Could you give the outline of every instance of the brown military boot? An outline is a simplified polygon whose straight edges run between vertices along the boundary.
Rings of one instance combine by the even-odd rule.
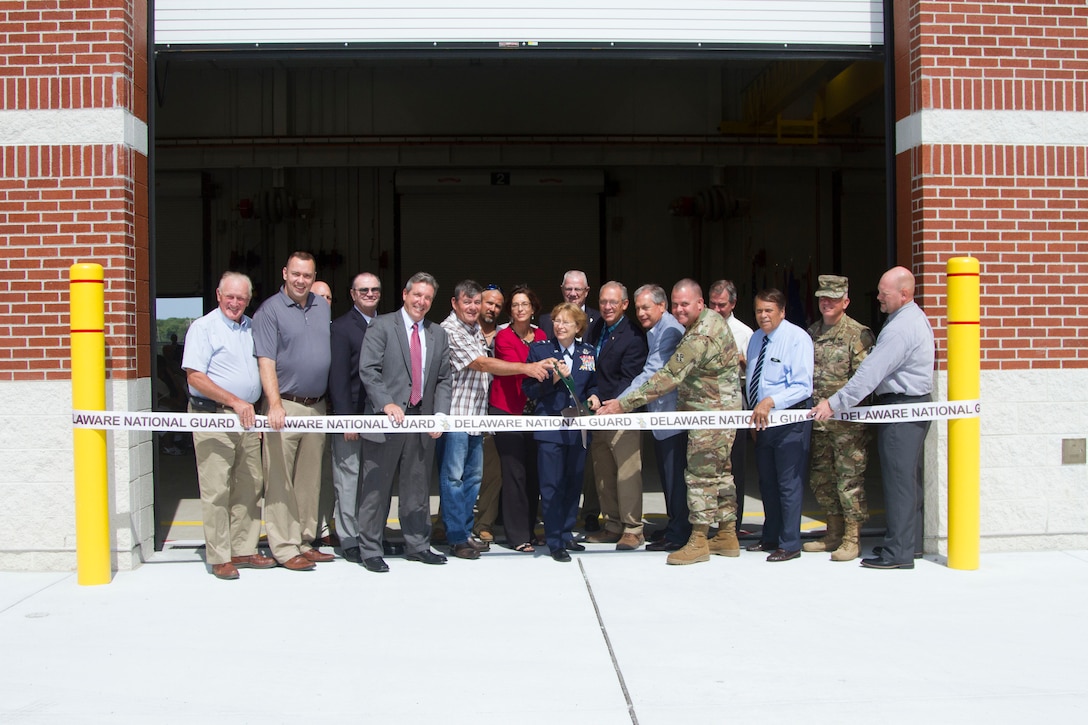
[[[693,528],[689,541],[685,546],[669,555],[667,559],[667,564],[674,565],[684,565],[709,561],[709,551],[707,537],[709,526],[696,524]]]
[[[718,531],[715,537],[708,541],[708,549],[710,554],[732,557],[740,557],[740,548],[735,529],[734,522],[720,522]]]
[[[835,551],[841,545],[844,529],[845,520],[843,515],[829,514],[828,517],[826,533],[823,537],[817,540],[804,543],[801,549],[806,552],[812,552]]]
[[[859,556],[859,542],[861,522],[852,520],[845,522],[845,529],[840,546],[832,552],[831,561],[851,561]]]

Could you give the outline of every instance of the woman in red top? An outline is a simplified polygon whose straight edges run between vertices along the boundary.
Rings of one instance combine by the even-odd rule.
[[[534,552],[533,542],[539,497],[536,460],[536,445],[530,432],[499,431],[494,434],[494,442],[499,455],[502,474],[501,502],[504,526],[508,544],[517,551],[527,553]],[[539,313],[540,303],[535,293],[525,285],[518,285],[511,292],[507,310],[511,324],[497,333],[494,342],[495,358],[503,360],[522,363],[527,361],[530,343],[547,339],[545,333],[531,323],[535,315]],[[493,415],[520,415],[524,413],[527,400],[521,385],[524,375],[495,376],[492,382],[489,413]]]

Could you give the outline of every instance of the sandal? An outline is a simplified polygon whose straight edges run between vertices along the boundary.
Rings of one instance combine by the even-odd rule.
[[[514,547],[515,551],[523,553],[532,553],[536,551],[534,547],[531,542],[526,542]]]

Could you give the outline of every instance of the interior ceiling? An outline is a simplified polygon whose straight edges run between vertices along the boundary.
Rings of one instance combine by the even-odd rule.
[[[723,136],[773,138],[780,144],[826,143],[838,139],[848,143],[859,138],[862,115],[882,107],[884,87],[884,65],[882,60],[787,58],[773,59],[667,60],[652,58],[514,58],[494,56],[428,57],[417,55],[402,57],[271,56],[259,59],[226,55],[198,58],[184,58],[167,54],[161,62],[170,63],[173,59],[219,71],[228,70],[272,68],[281,70],[362,68],[387,66],[444,67],[547,63],[550,68],[569,67],[575,69],[585,64],[615,64],[629,70],[675,62],[678,68],[699,64],[723,66],[741,80],[739,117],[721,119],[718,130]],[[884,133],[869,123],[864,134],[870,138]]]

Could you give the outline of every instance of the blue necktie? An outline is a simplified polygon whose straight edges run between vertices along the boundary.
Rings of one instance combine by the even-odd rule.
[[[759,386],[765,354],[769,341],[769,337],[765,336],[763,339],[762,344],[756,365],[752,374],[749,380],[749,403],[754,407],[759,401],[758,395],[759,393]]]

